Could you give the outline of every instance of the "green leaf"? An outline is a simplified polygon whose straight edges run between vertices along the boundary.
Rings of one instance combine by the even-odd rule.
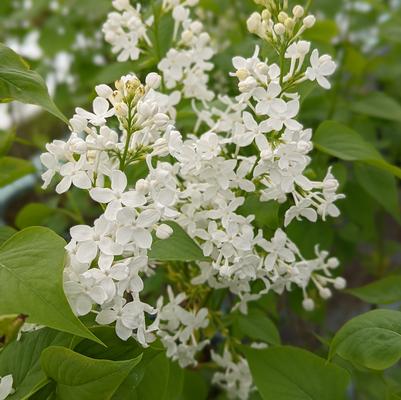
[[[44,350],[41,357],[41,365],[46,375],[57,383],[56,390],[56,395],[58,400],[69,400],[73,399],[86,400],[109,400],[124,380],[132,370],[141,360],[141,356],[131,360],[121,361],[101,360],[93,359],[77,353],[67,348],[56,346],[51,346]]]
[[[398,221],[400,221],[400,209],[397,182],[393,175],[386,171],[380,170],[372,166],[360,164],[355,164],[355,172],[357,180],[364,190],[368,193],[380,204],[384,207],[384,209]]]
[[[376,304],[390,304],[395,303],[401,300],[401,275],[395,275],[391,276],[388,276],[384,278],[366,285],[358,288],[348,289],[347,292],[360,299],[369,303]]]
[[[243,205],[238,209],[239,213],[246,216],[251,215],[255,215],[255,223],[257,227],[262,228],[266,227],[275,231],[279,225],[279,219],[278,215],[280,206],[278,202],[274,201],[262,202],[259,200],[259,196],[255,194],[251,194],[251,195],[247,197]]]
[[[279,333],[274,323],[263,313],[249,312],[248,315],[244,315],[240,314],[234,317],[234,325],[237,331],[241,334],[250,338],[254,340],[261,341],[275,345],[280,345],[281,341]]]
[[[0,156],[3,156],[7,154],[15,138],[15,133],[11,131],[0,131]]]
[[[164,400],[179,399],[183,391],[184,371],[178,364],[169,360],[163,352],[153,359],[146,368],[144,376],[142,380],[136,389],[134,395],[130,398],[133,400]]]
[[[208,260],[208,258],[204,256],[202,251],[200,248],[178,224],[170,221],[166,223],[173,228],[173,234],[167,239],[162,240],[155,238],[154,239],[152,247],[149,253],[149,258],[154,260],[165,261],[195,261]]]
[[[401,178],[401,169],[385,161],[379,152],[357,132],[350,128],[342,124],[335,121],[325,121],[320,125],[315,134],[314,141],[315,146],[318,150],[347,161],[361,161],[365,163],[387,171]]]
[[[352,111],[363,114],[373,117],[394,121],[401,122],[401,105],[395,100],[386,94],[382,92],[376,92],[374,93],[370,93],[360,100],[355,102],[351,102],[351,107]]]
[[[323,359],[305,350],[299,348],[288,346],[281,346],[261,350],[242,347],[246,355],[254,381],[261,395],[264,400],[345,400],[345,395],[349,380],[349,376],[345,369],[329,363]]]
[[[38,390],[47,383],[48,379],[42,370],[40,364],[40,357],[43,350],[52,345],[68,346],[72,339],[71,335],[47,328],[43,328],[33,332],[23,334],[20,340],[14,342],[5,348],[0,354],[0,377],[9,374],[13,374],[14,386],[17,389],[15,393],[6,399],[13,400],[26,399],[31,394]]]
[[[40,227],[32,227],[19,232],[6,241],[0,248],[0,314],[18,314],[22,313],[28,315],[30,322],[48,326],[52,328],[100,342],[79,320],[73,313],[64,294],[62,281],[65,257],[65,241],[49,229]]]
[[[58,211],[57,209],[49,207],[48,205],[41,203],[29,203],[19,211],[17,215],[15,220],[15,224],[19,229],[23,229],[32,226],[47,225],[48,222],[50,222],[50,218],[55,215]]]
[[[6,241],[17,232],[17,230],[9,226],[1,226],[0,229],[0,245],[4,243]]]
[[[201,374],[196,371],[193,371],[186,369],[184,371],[184,378],[183,391],[181,396],[178,400],[207,400],[208,396],[208,387],[207,383],[205,379]]]
[[[361,366],[376,370],[383,370],[388,368],[395,364],[401,357],[401,312],[390,310],[374,310],[356,317],[347,322],[336,334],[331,343],[329,357],[332,358],[336,353],[346,360],[350,361],[357,366]]]
[[[6,156],[0,158],[0,187],[4,186],[11,183],[20,178],[31,173],[35,172],[35,169],[32,164],[28,161],[14,157],[10,157]]]
[[[0,43],[0,101],[5,102],[16,100],[24,103],[33,104],[40,106],[44,109],[68,124],[68,120],[57,107],[49,96],[45,83],[41,76],[34,71],[30,70],[28,64],[16,53],[5,45]]]
[[[332,44],[333,38],[337,36],[339,32],[338,26],[334,21],[330,20],[318,20],[312,28],[307,30],[303,35],[304,38],[309,41],[315,41],[327,44],[328,45]]]
[[[97,343],[87,339],[83,340],[76,346],[75,351],[88,357],[98,359],[105,359],[118,361],[136,358],[144,352],[143,347],[132,337],[125,341],[122,340],[116,335],[115,328],[111,326],[96,326],[89,329],[106,345],[106,347]]]

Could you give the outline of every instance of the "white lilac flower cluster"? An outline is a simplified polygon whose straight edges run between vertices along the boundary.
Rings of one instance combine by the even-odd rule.
[[[213,99],[214,93],[207,88],[209,78],[208,73],[214,66],[210,61],[214,54],[214,51],[211,46],[211,39],[208,33],[204,31],[203,25],[200,21],[191,19],[190,7],[195,6],[199,0],[187,0],[183,1],[171,0],[164,0],[163,7],[165,11],[171,10],[172,16],[175,22],[173,40],[173,47],[169,50],[164,58],[159,62],[158,67],[163,75],[164,80],[167,90],[178,88],[185,98],[191,98],[200,100],[209,101]]]
[[[135,7],[131,6],[129,0],[113,0],[112,4],[117,11],[109,13],[107,20],[103,26],[103,31],[106,41],[111,44],[113,53],[118,53],[117,61],[137,60],[140,56],[141,52],[141,46],[145,44],[151,45],[147,32],[153,23],[153,16],[145,20],[142,17],[140,3]]]
[[[196,6],[199,0],[164,0],[161,7],[162,13],[171,15],[174,21],[174,30],[171,49],[164,55],[158,54],[158,57],[163,57],[158,64],[158,68],[162,75],[165,86],[169,91],[176,90],[173,94],[177,104],[181,97],[209,101],[214,97],[214,93],[208,89],[209,71],[214,67],[210,61],[214,54],[211,44],[211,39],[208,33],[204,31],[203,25],[200,21],[191,19],[191,7]],[[144,21],[141,11],[141,7],[139,3],[136,8],[130,5],[129,0],[114,0],[113,5],[117,11],[109,13],[107,20],[103,26],[103,31],[106,41],[112,45],[112,52],[119,53],[117,61],[137,60],[141,53],[141,46],[152,46],[146,31],[153,25],[154,15]]]
[[[208,309],[207,296],[216,289],[227,289],[229,309],[247,313],[249,302],[257,300],[270,291],[280,294],[296,286],[302,290],[304,308],[311,311],[315,305],[309,290],[313,285],[324,300],[331,296],[330,286],[340,289],[346,285],[343,278],[332,276],[340,262],[316,245],[316,257],[310,261],[304,258],[297,247],[280,227],[271,237],[265,237],[263,231],[255,228],[253,215],[244,216],[240,209],[249,195],[257,194],[260,201],[275,201],[287,205],[284,226],[296,219],[305,218],[313,222],[319,217],[338,216],[340,212],[334,203],[343,196],[336,193],[339,184],[329,170],[322,182],[311,180],[304,174],[311,160],[311,129],[305,129],[297,119],[301,101],[295,87],[305,80],[315,81],[324,88],[329,88],[328,77],[335,71],[335,64],[329,55],[319,56],[316,49],[310,52],[310,43],[300,40],[297,28],[311,25],[301,6],[295,6],[292,18],[276,7],[275,2],[266,0],[258,34],[278,46],[283,61],[281,66],[260,59],[258,47],[251,58],[235,57],[233,61],[240,94],[235,98],[219,95],[220,107],[203,102],[202,110],[193,105],[198,117],[195,132],[182,136],[175,128],[175,97],[159,91],[162,78],[154,73],[147,75],[144,86],[134,74],[118,79],[114,89],[106,85],[97,86],[92,112],[78,108],[70,123],[72,132],[67,141],[57,140],[47,146],[48,152],[42,155],[42,162],[47,169],[43,176],[46,188],[56,174],[60,178],[55,191],[64,194],[72,185],[88,191],[92,199],[102,207],[103,212],[93,225],[79,225],[71,228],[71,242],[67,245],[68,257],[64,279],[65,293],[78,316],[96,312],[96,321],[102,325],[115,324],[116,334],[123,339],[133,337],[145,347],[158,337],[166,348],[167,355],[184,367],[197,364],[197,355],[210,345],[212,322],[221,310]],[[206,260],[178,265],[148,260],[154,237],[163,240],[174,233],[169,221],[177,223],[202,249]],[[225,371],[214,374],[214,382],[225,389],[231,398],[247,399],[253,386],[247,361],[227,348],[222,356],[212,352],[212,360]],[[156,304],[147,304],[142,293],[147,279],[158,267],[167,269],[167,298],[160,297]],[[146,160],[148,175],[131,183],[126,173],[128,167],[134,168],[140,160]],[[177,22],[189,20],[176,17],[196,2],[165,1],[164,8],[173,10]],[[171,271],[180,277],[182,285],[168,278]],[[293,39],[284,45],[280,38],[291,33]],[[280,22],[286,28],[284,34],[276,27]],[[191,272],[187,281],[183,269]],[[128,3],[116,1],[117,6]],[[200,133],[204,125],[209,129]]]

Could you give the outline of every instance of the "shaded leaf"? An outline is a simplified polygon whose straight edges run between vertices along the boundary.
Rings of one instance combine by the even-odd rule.
[[[51,99],[48,93],[46,85],[44,81],[40,75],[34,71],[30,70],[29,65],[16,53],[5,45],[0,43],[0,101],[5,102],[16,100],[25,103],[38,105],[63,121],[68,124],[68,121]]]
[[[200,248],[178,224],[174,222],[167,222],[173,229],[173,234],[167,239],[162,240],[155,238],[154,239],[152,247],[148,255],[150,259],[162,261],[194,261],[207,260],[208,258],[204,256],[202,251]]]
[[[243,349],[248,361],[254,381],[261,395],[264,400],[346,400],[346,391],[349,380],[349,376],[346,370],[330,363],[308,351],[299,348],[288,346],[280,346],[261,350],[243,347]]]
[[[367,164],[371,165],[389,172],[401,179],[401,169],[385,161],[381,155],[372,144],[364,140],[364,138],[352,129],[335,121],[325,121],[320,125],[315,134],[314,141],[315,146],[318,150],[347,161],[362,161]]]
[[[397,311],[383,309],[371,311],[356,317],[347,322],[336,334],[331,343],[329,357],[332,358],[335,353],[356,365],[376,370],[382,370],[390,367],[396,363],[401,357],[401,312]]]
[[[65,256],[65,241],[49,229],[40,227],[32,227],[19,232],[6,241],[0,248],[0,314],[27,314],[29,322],[44,325],[76,335],[99,341],[96,337],[85,327],[73,313],[64,294],[62,280]]]
[[[12,157],[7,156],[0,158],[0,187],[2,187],[13,182],[22,177],[31,173],[35,172],[35,168],[30,162],[23,159]]]
[[[69,400],[73,399],[86,400],[109,400],[134,367],[140,362],[141,356],[131,360],[122,361],[100,360],[90,358],[63,347],[57,346],[51,346],[44,350],[41,357],[41,366],[47,376],[56,382],[56,395],[58,400]]]

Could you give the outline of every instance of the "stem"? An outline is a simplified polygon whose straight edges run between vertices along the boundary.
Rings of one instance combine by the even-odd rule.
[[[134,132],[132,124],[132,119],[133,121],[132,114],[132,108],[130,103],[128,109],[127,125],[127,129],[126,127],[127,132],[127,136],[123,154],[120,160],[120,170],[123,172],[126,166],[126,161],[129,149],[130,143],[131,138]]]

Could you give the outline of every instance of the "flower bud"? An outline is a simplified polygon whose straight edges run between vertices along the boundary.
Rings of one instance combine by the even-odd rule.
[[[337,258],[333,257],[332,257],[327,260],[327,266],[330,268],[334,269],[338,267],[339,265],[339,260]]]
[[[334,282],[334,286],[336,288],[334,289],[341,290],[345,289],[346,285],[346,281],[345,279],[341,277],[337,277]]]
[[[192,40],[194,36],[192,32],[193,31],[187,30],[183,32],[181,36],[182,40],[185,44],[189,44]]]
[[[332,293],[330,289],[326,288],[323,288],[319,290],[319,294],[321,298],[326,300],[330,298],[332,295]]]
[[[298,19],[303,17],[304,13],[304,8],[302,6],[298,5],[296,5],[292,10],[294,17]]]
[[[124,118],[128,116],[128,108],[127,104],[126,104],[122,102],[115,104],[114,108],[117,116],[120,117],[124,117]]]
[[[312,15],[308,15],[310,16],[305,17],[303,21],[303,26],[307,28],[309,28],[313,27],[316,21],[316,18]]]
[[[303,300],[302,304],[303,308],[307,311],[313,311],[315,307],[314,301],[312,299],[308,298],[307,298]]]
[[[269,66],[264,62],[258,62],[256,66],[255,67],[256,72],[262,75],[268,75],[269,71]]]
[[[283,11],[281,11],[278,16],[278,20],[279,22],[284,23],[284,21],[288,18],[288,14]]]
[[[157,113],[154,117],[154,122],[157,127],[164,127],[170,120],[170,119],[166,114],[162,113]]]
[[[237,78],[241,81],[242,81],[249,77],[249,71],[246,69],[242,69],[244,68],[237,70],[235,74]]]
[[[250,33],[252,33],[256,34],[259,32],[261,25],[261,16],[259,13],[255,12],[248,18],[247,23],[247,27]]]
[[[108,98],[113,95],[113,91],[108,85],[102,84],[101,85],[97,85],[95,88],[97,95],[103,98]]]
[[[158,226],[156,230],[156,237],[163,240],[168,238],[173,234],[173,230],[169,225],[165,224],[162,224]]]
[[[274,30],[277,35],[281,36],[285,34],[286,30],[285,26],[281,23],[278,23],[274,25]]]
[[[271,18],[271,13],[266,9],[264,10],[263,11],[261,15],[263,20],[265,21],[269,21]]]
[[[150,187],[149,182],[143,179],[139,179],[136,183],[135,188],[139,193],[143,194],[147,194],[149,191]]]
[[[159,74],[152,72],[147,75],[145,82],[146,82],[146,86],[150,87],[148,88],[156,89],[160,86],[161,82],[161,77]]]
[[[295,25],[295,21],[291,18],[287,18],[284,22],[284,24],[286,28],[287,31],[292,32],[293,28],[294,30]]]
[[[248,92],[256,88],[257,86],[257,81],[251,76],[250,76],[244,80],[245,81],[240,82],[238,86],[241,93],[242,92]]]
[[[74,115],[74,117],[69,121],[73,131],[77,133],[84,131],[87,126],[88,122],[86,119],[78,115]]]

